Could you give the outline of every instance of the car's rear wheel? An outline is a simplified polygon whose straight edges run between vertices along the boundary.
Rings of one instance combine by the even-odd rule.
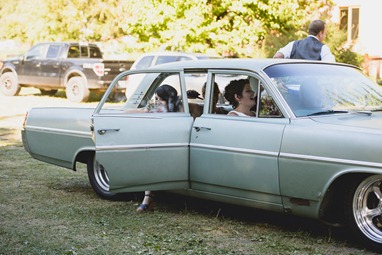
[[[58,90],[56,89],[49,90],[45,89],[40,89],[41,94],[44,95],[51,96],[56,94]]]
[[[7,96],[14,96],[18,95],[21,89],[20,85],[18,83],[17,78],[15,74],[11,72],[7,72],[3,74],[2,74],[0,78],[0,90],[2,93],[3,94]]]
[[[78,103],[80,102],[84,102],[88,101],[90,93],[90,92],[86,85],[86,81],[81,77],[74,77],[70,78],[66,86],[66,96],[70,101]]]
[[[361,181],[349,183],[349,188],[344,200],[345,210],[345,218],[351,231],[353,232],[356,238],[360,240],[370,248],[376,250],[382,250],[382,175],[373,175]]]
[[[108,174],[105,168],[97,161],[95,157],[90,157],[87,163],[87,169],[89,181],[93,189],[101,198],[109,200],[119,200],[125,198],[126,198],[126,194],[122,193],[121,194],[117,193],[110,192],[109,189],[109,179]]]

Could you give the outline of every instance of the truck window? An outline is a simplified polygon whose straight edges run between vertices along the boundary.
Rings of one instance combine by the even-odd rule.
[[[32,48],[27,52],[26,57],[27,60],[36,59],[44,59],[46,55],[48,46],[48,44],[39,44],[41,45],[37,45]]]
[[[80,53],[79,46],[70,46],[68,54],[68,58],[78,58],[80,57]]]
[[[90,58],[102,58],[102,56],[101,52],[99,48],[90,46],[89,48]]]
[[[58,57],[60,49],[60,46],[58,45],[50,45],[48,50],[46,58],[50,59],[54,59]]]

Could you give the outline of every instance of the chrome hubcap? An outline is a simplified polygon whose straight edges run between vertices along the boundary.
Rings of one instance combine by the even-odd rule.
[[[107,172],[103,166],[97,161],[95,159],[94,166],[94,172],[95,178],[97,182],[101,189],[106,190],[104,191],[109,191],[109,178]]]
[[[382,243],[382,182],[382,176],[371,176],[360,184],[358,188],[355,193],[353,201],[353,209],[355,220],[357,224],[359,229],[370,239],[378,243]]]

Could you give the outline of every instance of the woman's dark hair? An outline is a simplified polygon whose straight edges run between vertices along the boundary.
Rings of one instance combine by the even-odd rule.
[[[238,106],[238,102],[235,98],[235,95],[240,96],[241,98],[245,85],[249,83],[249,80],[247,79],[241,79],[239,80],[232,80],[225,88],[224,96],[229,103],[231,104],[233,108],[236,108]]]
[[[165,84],[157,88],[155,92],[161,99],[167,102],[167,107],[169,112],[175,112],[179,111],[179,109],[181,101],[177,95],[177,93],[176,89],[169,85]]]

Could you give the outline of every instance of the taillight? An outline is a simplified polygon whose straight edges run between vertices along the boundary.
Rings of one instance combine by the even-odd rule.
[[[28,115],[28,110],[25,115],[24,120],[22,126],[24,129],[25,127]]]
[[[97,76],[103,76],[104,74],[104,64],[102,63],[97,63],[93,65],[93,70]]]

